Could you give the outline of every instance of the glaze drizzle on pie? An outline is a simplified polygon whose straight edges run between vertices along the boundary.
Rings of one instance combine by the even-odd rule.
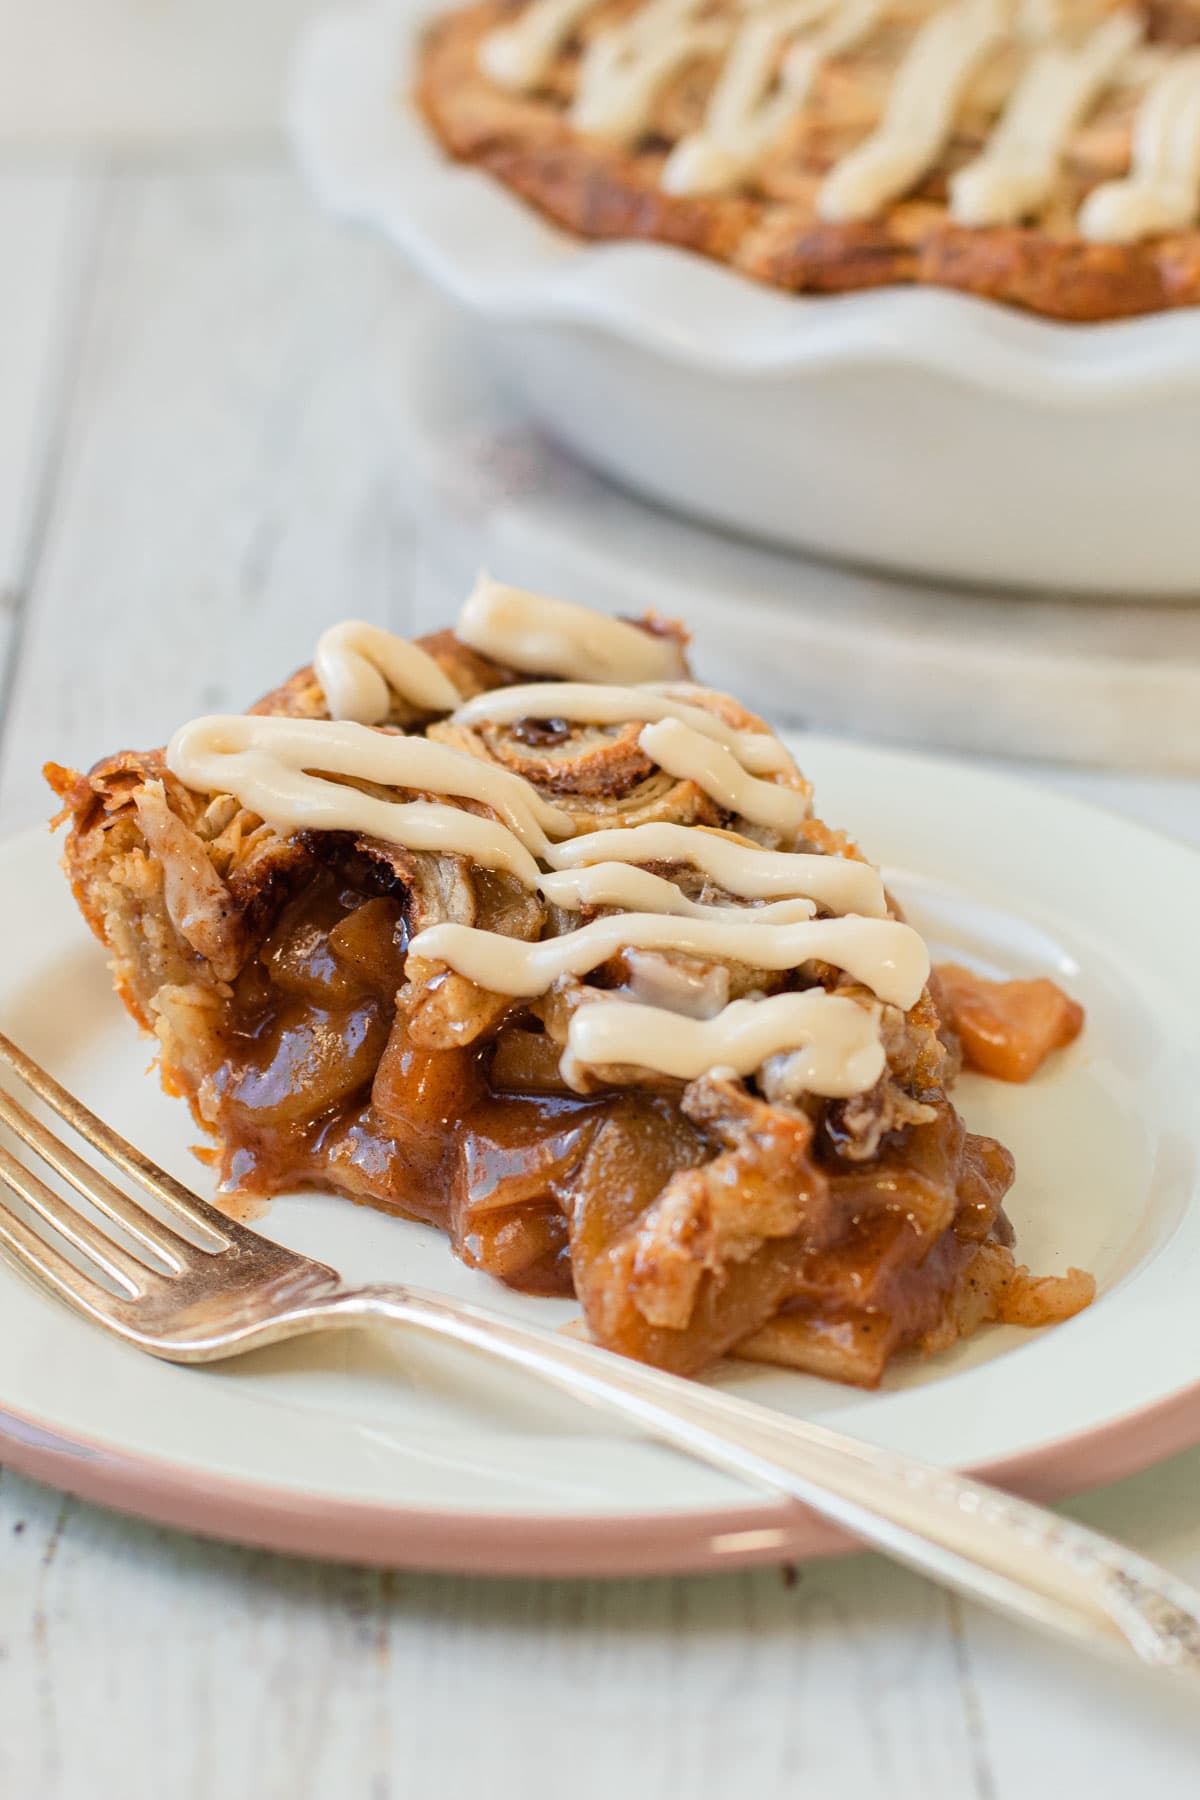
[[[460,695],[424,651],[372,628],[347,624],[324,633],[313,663],[335,721],[242,717],[201,719],[180,729],[167,750],[167,765],[179,779],[203,792],[231,794],[279,830],[366,831],[406,849],[469,857],[479,866],[502,870],[576,912],[588,904],[621,910],[539,943],[516,943],[503,934],[451,921],[414,936],[409,952],[497,994],[539,998],[565,977],[586,975],[620,951],[647,950],[780,970],[816,961],[843,970],[880,999],[906,1010],[915,1003],[930,973],[921,938],[907,925],[880,917],[874,890],[867,915],[814,920],[818,899],[828,908],[836,885],[820,881],[822,858],[792,855],[786,863],[792,885],[767,918],[744,906],[698,904],[667,880],[631,861],[647,848],[636,836],[608,849],[607,864],[560,872],[556,840],[575,835],[570,817],[519,776],[421,736],[388,734],[335,718],[348,707],[377,718],[388,687],[406,704],[445,711],[465,725],[549,713],[586,725],[641,724],[637,745],[663,773],[695,785],[725,811],[773,832],[796,831],[810,815],[810,798],[791,758],[771,733],[734,728],[720,718],[712,692],[689,686],[690,700],[603,682],[518,686],[459,705]],[[644,653],[644,632],[593,613],[483,580],[468,599],[458,626],[507,664],[587,668],[591,656],[622,673],[667,660]],[[799,1029],[822,1094],[841,1097],[875,1084],[884,1055],[864,1056],[865,1022],[848,1036],[840,1007],[815,1002],[804,1009],[775,1008],[749,1032],[743,1002],[728,1008],[690,1039],[692,1058],[706,1045],[716,1066],[743,1067],[746,1044],[762,1045],[762,1060],[801,1048],[788,1031]],[[644,1032],[621,1061],[672,1074],[679,1058],[670,1030]],[[723,848],[730,893],[738,896],[764,852],[728,840]],[[595,1035],[584,1023],[570,1041],[571,1068],[590,1062]],[[399,803],[347,783],[411,790],[434,798]],[[465,800],[488,807],[493,819],[439,801]],[[773,771],[773,780],[751,773],[746,763]]]
[[[1099,186],[1086,199],[1080,219],[1084,235],[1099,241],[1128,242],[1156,234],[1181,230],[1195,223],[1200,204],[1200,50],[1183,55],[1160,74],[1146,98],[1134,127],[1132,165],[1128,178]]]
[[[829,219],[869,218],[917,185],[943,151],[965,92],[999,50],[1019,51],[994,76],[999,94],[1015,89],[981,155],[951,182],[951,213],[966,225],[1014,222],[1036,210],[1051,189],[1067,135],[1119,74],[1144,34],[1137,12],[1092,6],[1093,27],[1080,42],[1078,19],[1050,22],[1012,0],[954,0],[931,10],[896,72],[880,126],[832,168],[819,193],[818,208]],[[698,0],[648,0],[628,17],[595,35],[583,60],[572,119],[580,131],[628,143],[647,128],[654,98],[680,65],[708,51],[723,54],[702,130],[680,141],[663,167],[663,187],[678,194],[714,193],[736,189],[804,106],[819,62],[859,44],[886,21],[886,6],[876,0],[764,0],[744,8],[740,23]],[[1147,97],[1136,128],[1135,172],[1118,197],[1111,192],[1085,209],[1079,224],[1085,236],[1130,238],[1194,222],[1200,207],[1200,84],[1186,58]],[[480,57],[492,77],[523,91],[533,90],[587,9],[553,0],[532,0],[520,19],[485,38]]]
[[[481,163],[560,221],[589,237],[651,237],[694,248],[783,288],[828,291],[914,281],[965,288],[1061,317],[1100,319],[1200,301],[1200,14],[1195,0],[588,0],[476,0],[430,30],[418,98],[451,153]]]
[[[889,91],[882,121],[875,132],[832,167],[821,188],[817,204],[823,217],[843,220],[873,217],[892,201],[913,189],[936,161],[949,139],[961,101],[971,82],[1003,42],[1008,10],[1005,0],[960,0],[936,11],[918,31]]]
[[[885,0],[784,0],[756,8],[737,30],[713,90],[701,130],[677,142],[663,168],[662,185],[666,191],[682,194],[708,194],[734,190],[752,174],[758,161],[789,122],[802,110],[821,64],[865,39],[882,16]]]
[[[1135,14],[1122,10],[1096,26],[1078,47],[1053,43],[1035,52],[982,154],[950,178],[952,216],[966,225],[1014,224],[1038,211],[1051,195],[1069,135],[1120,71],[1123,62],[1140,41],[1143,27]],[[1079,221],[1086,237],[1096,222],[1094,209]]]

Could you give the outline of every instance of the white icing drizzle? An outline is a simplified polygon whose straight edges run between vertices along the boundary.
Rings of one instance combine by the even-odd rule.
[[[914,186],[933,165],[949,137],[961,99],[973,76],[1004,39],[1009,21],[1005,0],[960,0],[936,13],[918,30],[896,76],[880,127],[831,169],[818,194],[818,211],[829,220],[850,220],[870,217]]]
[[[666,1075],[690,1081],[710,1070],[750,1075],[772,1056],[790,1050],[799,1060],[797,1087],[830,1098],[853,1096],[874,1086],[883,1072],[886,1060],[872,1011],[848,999],[816,990],[733,1002],[711,1019],[694,1019],[635,1003],[599,1002],[578,1007],[571,1020],[563,1072],[570,1074],[569,1059],[583,1066],[649,1066]]]
[[[433,658],[417,644],[363,621],[349,621],[333,626],[320,636],[312,664],[332,718],[372,725],[386,718],[390,708],[390,691],[421,712],[448,713],[460,704],[461,695]]]
[[[746,899],[763,900],[805,896],[832,911],[884,918],[888,910],[879,872],[868,863],[840,856],[759,849],[725,833],[664,821],[593,831],[554,846],[553,859],[556,868],[588,866],[614,859],[636,865],[649,863],[678,864],[699,870],[724,892]]]
[[[749,907],[699,903],[688,898],[674,883],[648,870],[619,862],[605,862],[543,875],[539,885],[545,899],[570,912],[587,907],[616,906],[625,910],[706,919],[725,917],[758,923],[789,923],[813,917],[817,907],[809,898],[788,898]]]
[[[532,943],[449,923],[418,934],[413,955],[444,965],[496,992],[533,998],[565,974],[586,974],[620,950],[649,953],[643,974],[659,953],[782,971],[812,960],[842,969],[881,1000],[907,1008],[916,1001],[928,973],[928,954],[916,932],[889,917],[879,875],[867,865],[844,857],[761,849],[730,833],[665,822],[593,832],[572,840],[572,818],[515,773],[422,736],[372,728],[358,719],[317,720],[251,715],[200,719],[178,731],[167,750],[167,765],[180,781],[201,791],[231,794],[278,830],[350,831],[420,851],[466,856],[481,867],[506,871],[566,911],[612,906],[624,909],[559,936]],[[738,730],[688,699],[706,692],[684,683],[641,687],[543,683],[466,703],[458,718],[535,714],[642,723],[638,741],[669,775],[695,781],[734,813],[787,834],[802,826],[810,810],[791,757],[766,731]],[[614,671],[623,683],[677,670],[677,647],[610,619],[485,581],[471,597],[459,634],[510,666],[574,674]],[[687,1038],[691,1056],[746,1072],[754,1045],[795,1053],[822,1093],[856,1093],[876,1079],[883,1055],[872,1010],[845,998],[822,1010],[815,995],[790,995],[762,1021],[744,1018],[768,1002],[741,1002],[706,1020],[707,1036]],[[371,627],[353,622],[324,634],[317,667],[331,709],[377,718],[387,712],[392,691],[426,711],[446,710],[448,680],[427,654]],[[654,1028],[604,1059],[673,1072],[678,1014],[662,981],[645,989],[658,1004],[621,1004],[629,1019],[646,1012]],[[694,868],[730,896],[759,905],[708,904],[690,898],[646,862]],[[564,1056],[564,1066],[589,1060],[590,1024]],[[707,989],[688,1011],[720,1006],[724,994]],[[386,798],[381,787],[420,796],[406,802]],[[814,919],[817,906],[851,916]],[[784,778],[763,781],[752,768]]]
[[[419,850],[468,856],[481,866],[506,870],[532,888],[540,879],[536,859],[550,852],[550,832],[562,837],[573,830],[573,821],[518,776],[426,738],[373,730],[356,723],[248,715],[203,717],[178,730],[167,749],[167,766],[180,781],[201,791],[232,794],[271,825],[284,832],[306,829],[358,832]],[[404,789],[473,800],[494,809],[499,820],[486,819],[461,808],[423,801],[394,803],[325,777],[336,775]]]
[[[631,687],[578,683],[543,682],[488,691],[460,706],[454,715],[455,722],[473,724],[485,721],[505,723],[528,717],[590,723],[599,725],[634,722],[651,723],[672,717],[730,750],[744,769],[753,773],[794,772],[793,758],[771,732],[732,728],[716,713],[673,697],[661,687]]]
[[[1120,243],[1194,226],[1200,213],[1200,49],[1179,53],[1152,85],[1141,106],[1134,126],[1131,168],[1127,178],[1102,184],[1085,199],[1078,222],[1083,236],[1094,241]]]
[[[455,631],[461,641],[495,661],[525,673],[565,677],[571,681],[633,683],[668,680],[681,673],[681,653],[677,642],[586,608],[496,582],[482,575],[460,612]]]
[[[699,55],[722,51],[730,39],[733,24],[721,20],[697,21],[706,0],[651,0],[637,12],[592,40],[582,60],[571,110],[572,123],[581,131],[617,144],[633,143],[648,127],[658,95],[680,70]]]
[[[665,163],[660,182],[665,191],[680,194],[709,194],[727,191],[743,183],[785,128],[802,110],[822,61],[849,49],[872,31],[883,10],[884,0],[782,0],[755,8],[737,32],[712,93],[701,130],[678,141]],[[822,27],[795,42],[780,63],[780,54],[789,39],[813,24]]]
[[[1070,136],[1109,87],[1150,84],[1136,120],[1131,168],[1124,178],[1099,185],[1081,206],[1077,226],[1086,240],[1120,243],[1193,227],[1200,218],[1200,50],[1177,52],[1142,45],[1144,22],[1132,7],[1106,14],[1104,0],[957,0],[936,7],[917,29],[894,78],[880,125],[830,169],[817,195],[820,216],[844,222],[875,216],[923,180],[945,148],[968,89],[981,99],[978,78],[987,71],[989,106],[1008,102],[981,155],[950,178],[950,216],[971,228],[1010,224],[1036,213],[1050,201]],[[593,38],[582,61],[571,117],[578,129],[629,144],[651,125],[657,96],[689,59],[706,52],[724,57],[699,130],[679,140],[664,163],[660,184],[670,193],[698,195],[726,192],[745,182],[787,126],[801,112],[822,63],[855,47],[886,17],[887,0],[747,0],[714,18],[703,0],[650,0]],[[479,52],[485,72],[501,85],[527,90],[538,86],[578,21],[597,0],[533,0],[517,20],[490,33]],[[1037,47],[1031,63],[1016,55],[987,67],[999,47]]]
[[[1052,39],[1059,30],[1063,22],[1063,0],[1018,0],[1017,13],[1017,29],[1022,36],[1034,41]]]
[[[205,717],[179,729],[167,750],[167,765],[182,782],[201,791],[231,793],[279,830],[313,829],[360,832],[418,849],[469,856],[481,866],[507,870],[532,889],[543,882],[535,858],[553,863],[574,849],[549,841],[574,830],[569,815],[546,801],[521,776],[423,737],[371,730],[356,723],[255,715]],[[700,849],[700,859],[725,876],[731,893],[739,893],[738,865],[749,861],[748,884],[776,897],[797,897],[788,880],[819,888],[846,884],[838,869],[861,870],[877,883],[874,871],[836,858],[758,851],[712,837],[723,852]],[[389,801],[326,777],[330,775],[472,800],[494,809],[498,819],[483,819],[460,808]],[[678,831],[688,838],[708,836],[683,826],[653,825],[623,831],[591,833],[587,845],[609,841],[608,861],[621,860],[613,839],[633,838],[632,851],[651,861],[656,847],[668,853],[673,840],[660,834]],[[772,858],[775,874],[756,875],[754,862]],[[674,856],[678,861],[688,846],[680,844]],[[594,853],[578,862],[598,861]]]
[[[855,917],[770,924],[724,918],[700,919],[623,912],[601,918],[562,936],[531,942],[519,941],[474,927],[452,923],[434,924],[412,938],[410,953],[420,959],[443,964],[489,991],[527,999],[544,995],[562,976],[587,974],[622,949],[639,948],[727,960],[769,970],[788,970],[810,961],[826,962],[854,977],[881,999],[906,1010],[915,1004],[929,975],[929,955],[919,934],[898,921]]]
[[[511,91],[526,92],[536,89],[548,75],[557,56],[579,23],[599,0],[534,0],[514,22],[496,28],[485,36],[479,49],[479,64],[484,73],[499,86]]]
[[[1043,206],[1052,192],[1068,137],[1113,79],[1142,36],[1143,24],[1133,11],[1122,11],[1104,20],[1076,50],[1053,44],[1039,52],[1023,77],[982,155],[957,173],[950,182],[951,214],[964,225],[981,226],[1015,223]]]
[[[812,814],[807,793],[791,786],[754,777],[745,770],[732,751],[672,716],[645,726],[639,736],[639,745],[664,771],[677,779],[693,781],[725,808],[757,824],[783,831],[797,831]]]

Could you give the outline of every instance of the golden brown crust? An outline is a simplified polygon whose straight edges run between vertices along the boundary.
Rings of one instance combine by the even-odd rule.
[[[501,0],[487,0],[435,22],[426,39],[415,100],[449,154],[484,168],[561,226],[587,239],[655,239],[725,262],[758,281],[793,292],[836,293],[908,284],[942,287],[1003,302],[1049,318],[1094,323],[1200,303],[1200,230],[1124,245],[1086,242],[1059,218],[1040,226],[968,229],[951,221],[939,188],[893,206],[880,220],[845,224],[821,220],[815,209],[816,180],[795,179],[791,195],[686,198],[660,190],[661,151],[616,149],[573,132],[555,103],[503,94],[480,73],[476,59],[480,39],[513,9]],[[1150,31],[1164,42],[1190,42],[1193,19],[1177,4],[1148,9]],[[1079,198],[1102,172],[1073,176]],[[828,162],[828,148],[818,141],[812,152],[814,169]],[[1112,134],[1127,142],[1127,120]]]

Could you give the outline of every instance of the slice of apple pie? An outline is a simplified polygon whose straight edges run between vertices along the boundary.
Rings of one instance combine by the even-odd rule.
[[[165,751],[116,753],[83,776],[52,765],[47,772],[70,822],[65,864],[84,915],[112,954],[118,991],[139,1023],[158,1038],[162,1077],[212,1136],[228,1196],[318,1186],[445,1229],[463,1260],[531,1293],[576,1294],[599,1343],[675,1370],[694,1371],[729,1352],[873,1385],[897,1350],[942,1348],[988,1319],[1047,1324],[1087,1305],[1094,1285],[1080,1272],[1038,1281],[1016,1263],[1002,1202],[1014,1169],[1002,1146],[967,1130],[947,1095],[965,1043],[999,1074],[1022,1077],[1080,1030],[1080,1012],[1049,983],[985,984],[956,968],[941,999],[925,947],[853,844],[812,816],[810,789],[782,742],[732,699],[689,681],[682,628],[654,617],[632,624],[480,580],[454,629],[413,643],[357,622],[328,630],[307,667],[246,714],[186,724]]]

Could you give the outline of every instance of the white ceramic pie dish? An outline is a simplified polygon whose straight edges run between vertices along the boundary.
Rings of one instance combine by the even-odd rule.
[[[476,320],[502,369],[543,423],[588,461],[654,499],[756,537],[947,580],[1093,591],[1128,597],[1200,597],[1200,517],[1192,475],[1200,428],[1200,310],[1098,326],[1056,325],[962,295],[904,289],[813,299],[771,291],[702,258],[653,244],[583,244],[551,226],[488,175],[449,162],[407,100],[413,59],[429,0],[377,0],[318,19],[301,42],[289,103],[292,134],[306,178],[329,209],[379,229]]]

